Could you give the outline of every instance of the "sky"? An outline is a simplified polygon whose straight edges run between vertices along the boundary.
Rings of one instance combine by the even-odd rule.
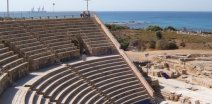
[[[212,0],[91,0],[89,3],[89,10],[94,11],[212,11]],[[42,8],[44,6],[46,11],[53,11],[53,5],[51,4],[55,3],[55,11],[81,11],[86,9],[86,1],[82,0],[9,0],[10,2],[10,11],[29,11],[32,9],[31,8],[35,7],[36,9],[40,7]],[[8,0],[0,0],[0,11],[6,11],[6,1]]]

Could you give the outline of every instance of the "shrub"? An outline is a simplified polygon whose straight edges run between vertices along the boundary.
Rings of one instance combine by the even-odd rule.
[[[168,42],[167,46],[166,44],[166,49],[178,49],[178,47],[175,42]]]
[[[155,41],[152,41],[148,42],[148,48],[153,49],[155,49],[156,45],[156,42]]]
[[[169,26],[165,28],[164,29],[164,30],[169,31],[177,31],[177,29],[173,28],[175,27]]]
[[[185,47],[187,45],[185,44],[187,43],[183,42],[179,44],[181,45],[179,46]]]
[[[162,31],[163,29],[159,26],[150,26],[146,28],[146,30],[151,31]]]
[[[156,41],[156,43],[155,48],[161,50],[165,49],[166,47],[166,43],[167,45],[166,41],[162,40],[160,40]]]
[[[106,26],[109,30],[113,31],[125,29],[129,29],[129,27],[125,26],[118,25],[110,24],[106,24]]]
[[[138,51],[142,51],[146,49],[146,47],[142,40],[138,39],[135,39],[131,41],[129,46],[133,46],[135,49],[135,46]]]
[[[129,40],[121,38],[119,38],[117,39],[121,46],[120,48],[126,51],[129,45]]]
[[[164,50],[177,49],[178,47],[175,42],[171,42],[164,40],[158,40],[156,43],[156,49]]]
[[[161,31],[157,31],[156,34],[156,36],[158,40],[162,39],[163,36],[162,35]]]

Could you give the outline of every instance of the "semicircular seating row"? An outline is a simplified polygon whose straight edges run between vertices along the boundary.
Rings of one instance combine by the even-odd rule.
[[[78,35],[78,33],[82,32],[86,33],[87,37],[86,39],[90,42],[92,47],[95,49],[105,47],[111,48],[112,43],[108,40],[106,35],[102,31],[95,23],[92,19],[84,19],[78,18],[80,19],[72,19],[40,20],[13,21],[5,21],[1,22],[0,29],[0,89],[0,95],[4,90],[11,82],[16,80],[26,75],[29,71],[33,71],[47,66],[53,64],[59,60],[71,59],[75,57],[79,58],[80,54],[79,47],[72,42],[73,37],[68,35],[73,34]],[[96,53],[103,53],[102,51]],[[72,32],[69,34],[66,32]],[[99,40],[103,40],[100,43]],[[86,45],[87,44],[85,40]],[[1,71],[4,70],[4,72]]]
[[[83,62],[68,66],[52,72],[46,75],[39,79],[34,83],[30,85],[25,85],[30,87],[30,89],[25,96],[25,104],[47,104],[52,103],[61,104],[109,104],[132,104],[137,103],[142,104],[142,102],[149,102],[144,104],[151,104],[151,98],[148,93],[130,69],[126,62],[118,55],[114,55],[116,56],[112,56],[94,60],[88,61]]]

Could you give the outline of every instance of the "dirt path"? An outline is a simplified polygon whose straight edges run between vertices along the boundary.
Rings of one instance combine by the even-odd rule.
[[[133,61],[138,60],[142,61],[145,60],[150,60],[154,57],[158,56],[159,55],[168,54],[172,55],[170,54],[212,54],[212,50],[183,50],[179,49],[181,50],[163,50],[151,51],[137,52],[127,51],[125,52],[129,58]],[[145,54],[149,54],[149,56],[147,57],[145,57]]]

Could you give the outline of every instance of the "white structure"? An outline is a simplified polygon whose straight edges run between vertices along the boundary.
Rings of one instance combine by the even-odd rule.
[[[7,0],[7,17],[9,17],[9,0]]]
[[[88,2],[91,0],[84,0],[87,2],[87,11],[89,11],[88,7],[89,9],[89,3]]]

